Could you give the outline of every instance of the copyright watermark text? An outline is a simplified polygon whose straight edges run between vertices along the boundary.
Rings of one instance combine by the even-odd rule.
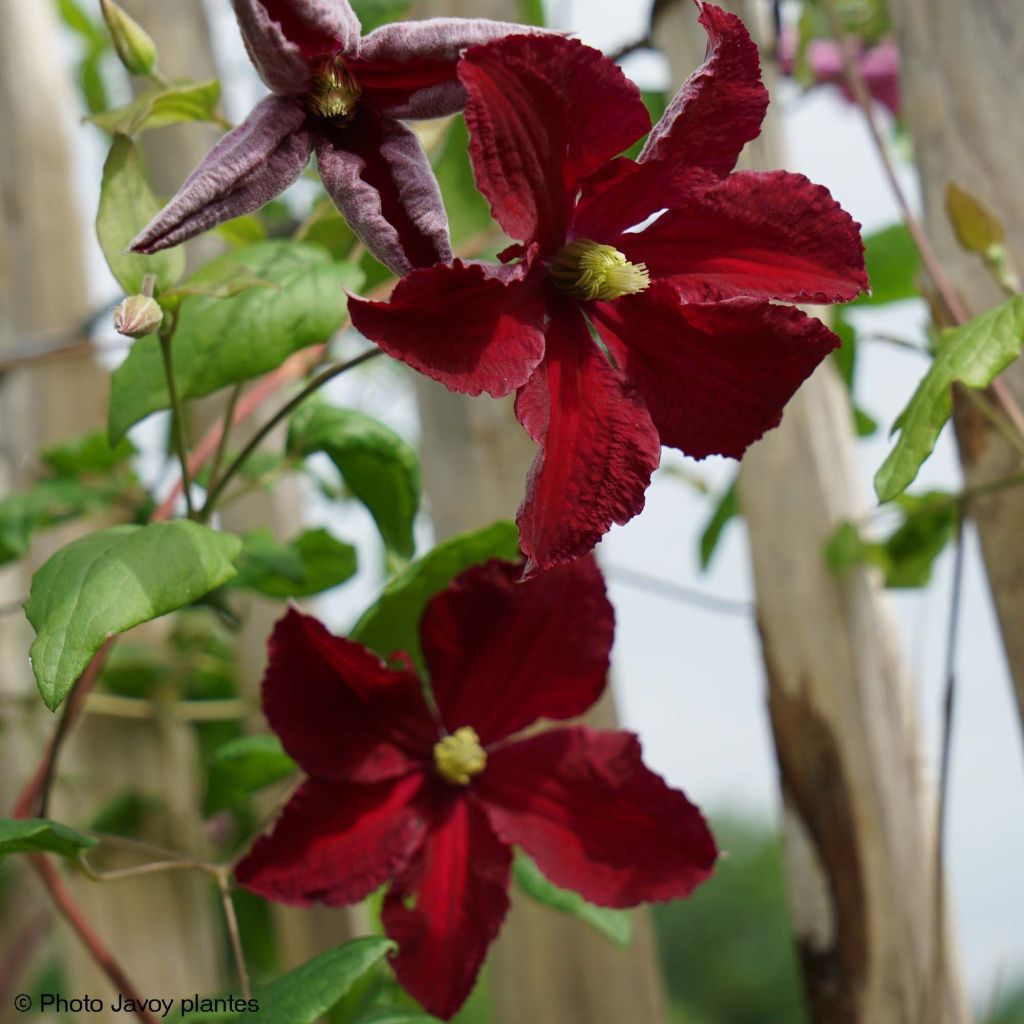
[[[110,1001],[84,994],[80,996],[68,997],[54,993],[43,993],[35,998],[27,994],[20,994],[14,998],[14,1008],[21,1013],[37,1012],[42,1013],[50,1012],[81,1015],[98,1014],[106,1011],[133,1015],[141,1011],[147,1011],[160,1018],[177,1017],[183,1018],[194,1013],[257,1013],[260,1007],[257,999],[245,999],[232,995],[217,997],[201,997],[197,994],[177,999],[157,998],[133,998],[120,994]]]

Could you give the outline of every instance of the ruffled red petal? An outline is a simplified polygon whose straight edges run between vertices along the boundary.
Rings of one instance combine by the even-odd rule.
[[[698,459],[714,453],[739,458],[751,443],[780,422],[784,405],[825,356],[841,342],[823,324],[792,307],[772,305],[753,299],[737,299],[706,305],[682,304],[668,285],[656,283],[646,293],[595,305],[592,314],[596,327],[624,374],[643,396],[663,443]]]
[[[583,714],[599,697],[605,687],[615,616],[606,596],[604,581],[593,557],[584,557],[519,584],[520,566],[493,561],[463,573],[428,605],[421,624],[423,651],[430,670],[433,692],[444,724],[451,733],[465,724],[473,727],[484,745],[500,740],[542,718],[561,720]]]
[[[426,267],[451,259],[447,218],[437,181],[417,136],[398,121],[360,103],[353,123],[341,127],[321,121],[315,143],[318,171],[328,193],[370,252],[399,276],[417,267]]]
[[[524,417],[528,432],[543,444],[529,472],[525,499],[517,515],[522,549],[527,558],[527,576],[577,557],[591,550],[613,523],[624,523],[643,510],[645,491],[660,460],[658,435],[642,400],[595,344],[583,315],[575,304],[551,300],[545,359],[526,387],[528,394],[517,403],[517,413]],[[546,390],[546,400],[536,392]]]
[[[438,734],[422,696],[419,680],[409,672],[392,670],[364,647],[329,633],[319,621],[291,608],[275,627],[269,643],[269,663],[263,683],[263,711],[288,752],[309,775],[337,782],[381,780],[419,770],[428,760]]]
[[[425,820],[415,801],[424,781],[421,776],[411,776],[374,784],[337,786],[312,779],[307,781],[290,800],[271,834],[258,837],[250,853],[238,864],[235,873],[242,886],[271,900],[304,906],[318,900],[337,907],[360,901],[405,867],[424,837]]]
[[[499,930],[509,907],[507,891],[510,877],[511,851],[496,838],[483,812],[463,795],[450,796],[436,812],[428,836],[404,872],[395,879],[384,901],[381,917],[387,935],[399,944],[399,954],[391,961],[400,983],[431,1013],[447,1021],[457,1012],[470,993],[490,945]]]
[[[528,264],[502,268],[454,261],[451,265],[440,265],[410,274],[399,282],[388,303],[349,298],[349,311],[356,328],[385,351],[456,392],[477,395],[484,391],[499,398],[525,383],[544,355],[543,319],[545,302],[537,279],[528,279]]]
[[[677,201],[670,210],[642,232],[622,234],[614,243],[632,262],[644,262],[653,278],[670,283],[685,302],[705,302],[741,296],[825,303],[849,300],[868,287],[859,227],[822,186],[815,185],[802,175],[777,171],[765,173],[741,172],[731,175],[702,195]]]
[[[625,732],[599,732],[583,727],[553,730],[491,753],[486,771],[476,783],[476,792],[501,840],[521,846],[553,884],[581,893],[588,901],[604,906],[619,907],[684,897],[711,874],[718,850],[698,809],[682,794],[644,766],[637,737]]]
[[[649,126],[649,118],[637,88],[604,55],[574,40],[557,36],[524,37],[515,36],[468,51],[459,67],[459,76],[469,93],[465,114],[470,133],[470,151],[479,188],[488,199],[496,219],[512,238],[539,242],[544,252],[562,243],[579,182],[640,137]]]

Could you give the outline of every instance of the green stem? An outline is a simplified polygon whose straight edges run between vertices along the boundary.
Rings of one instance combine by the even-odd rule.
[[[227,450],[233,426],[235,409],[243,388],[243,384],[238,384],[232,391],[224,415],[221,436],[210,468],[208,490],[214,487],[220,472]]]
[[[208,522],[227,485],[238,473],[248,459],[272,431],[300,405],[331,380],[381,354],[382,350],[373,348],[344,363],[329,366],[312,379],[305,387],[275,413],[256,433],[215,483],[211,483],[211,488],[199,516],[200,522]]]
[[[188,450],[184,427],[183,408],[177,390],[173,367],[171,348],[172,339],[169,334],[161,333],[159,338],[171,405],[172,417],[172,438],[179,461],[182,475],[182,485],[189,520],[194,519],[196,514],[191,495],[191,478],[188,467]]]

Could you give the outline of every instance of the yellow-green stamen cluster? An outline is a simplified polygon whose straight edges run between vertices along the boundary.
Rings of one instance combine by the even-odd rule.
[[[313,78],[307,98],[307,104],[310,110],[317,115],[343,123],[350,121],[354,116],[361,91],[358,84],[349,72],[340,58],[333,58],[321,62]]]
[[[467,785],[472,778],[482,773],[486,767],[487,757],[476,732],[472,727],[464,726],[435,744],[433,751],[435,767],[439,775],[447,782],[457,785]]]
[[[550,273],[557,286],[568,295],[582,301],[607,301],[644,291],[651,283],[646,265],[629,263],[623,254],[611,246],[597,243],[587,239],[579,239],[564,246],[556,255],[551,264]]]

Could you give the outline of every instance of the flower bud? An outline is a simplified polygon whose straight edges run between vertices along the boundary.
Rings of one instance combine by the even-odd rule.
[[[154,73],[157,61],[157,50],[154,42],[147,32],[113,0],[100,0],[103,17],[110,32],[115,49],[122,63],[131,74],[141,76],[148,76]]]
[[[114,327],[121,335],[133,338],[139,338],[152,333],[160,326],[163,318],[163,310],[153,298],[142,294],[126,297],[114,311]]]

